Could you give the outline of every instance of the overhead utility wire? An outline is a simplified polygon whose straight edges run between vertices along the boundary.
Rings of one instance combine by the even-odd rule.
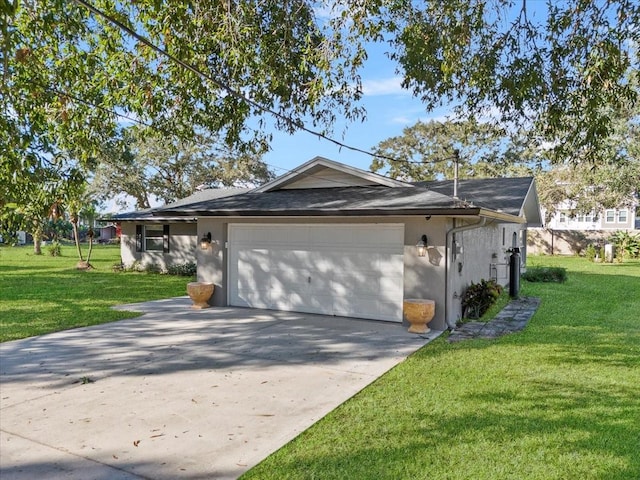
[[[246,103],[263,112],[268,113],[283,121],[289,125],[332,143],[340,147],[368,155],[375,158],[382,158],[389,161],[395,162],[402,161],[385,155],[377,155],[367,150],[352,146],[339,141],[320,132],[311,129],[302,124],[297,122],[286,116],[260,104],[253,100],[243,95],[228,85],[216,79],[189,63],[182,60],[156,45],[121,22],[94,6],[83,0],[73,0],[73,1],[118,27],[156,52],[165,56],[185,69],[212,83],[218,87],[224,90],[230,95]]]

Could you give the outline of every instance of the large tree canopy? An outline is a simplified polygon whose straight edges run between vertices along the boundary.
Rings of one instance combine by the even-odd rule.
[[[410,181],[441,179],[452,179],[457,164],[459,178],[512,176],[532,174],[541,158],[535,156],[527,141],[516,135],[508,136],[505,131],[491,124],[472,121],[418,122],[412,126],[405,128],[402,135],[385,139],[373,149],[377,156],[373,161],[370,168],[374,172],[385,171],[390,177]]]
[[[396,61],[406,87],[422,99],[428,111],[443,103],[460,104],[462,115],[493,118],[505,127],[526,127],[552,144],[559,159],[575,153],[592,161],[599,160],[621,106],[637,101],[638,58],[633,54],[640,42],[640,4],[635,0],[536,2],[505,0],[238,0],[187,2],[180,0],[47,0],[2,0],[2,53],[0,143],[9,147],[3,153],[2,181],[10,172],[21,171],[61,153],[82,163],[94,158],[99,147],[119,129],[118,115],[125,115],[168,135],[188,138],[198,132],[221,134],[232,145],[255,141],[266,147],[269,139],[254,118],[273,120],[278,127],[290,130],[315,127],[323,131],[336,117],[361,118],[359,69],[364,63],[368,42],[389,42],[389,56]]]
[[[247,120],[253,115],[274,112],[281,127],[295,130],[307,116],[326,125],[340,113],[352,118],[360,112],[352,102],[360,97],[358,70],[366,56],[365,42],[388,40],[406,85],[423,99],[428,110],[447,100],[461,103],[472,115],[497,110],[504,121],[543,122],[545,132],[571,147],[591,148],[604,136],[621,103],[638,98],[628,73],[637,76],[638,60],[631,52],[640,42],[640,5],[634,0],[589,1],[577,0],[538,2],[535,12],[525,0],[440,0],[431,2],[406,0],[291,0],[251,0],[186,2],[174,0],[138,0],[134,2],[69,0],[29,1],[5,0],[3,5],[3,117],[10,117],[23,134],[29,124],[35,132],[63,130],[67,135],[57,135],[58,143],[76,147],[114,123],[113,111],[127,112],[160,128],[188,134],[198,127],[225,132],[229,141],[238,141],[247,131]],[[319,13],[332,11],[330,20]]]
[[[535,2],[504,0],[454,0],[427,2],[406,0],[394,3],[389,15],[390,42],[394,48],[391,57],[397,60],[404,75],[404,85],[422,98],[428,110],[445,101],[459,104],[459,114],[494,118],[504,125],[529,128],[554,145],[553,157],[564,160],[577,154],[593,161],[603,160],[603,148],[612,132],[614,123],[621,110],[638,101],[638,58],[636,54],[640,41],[640,4],[635,0],[600,1],[578,0]]]
[[[149,208],[154,199],[167,203],[189,196],[199,188],[232,187],[256,186],[274,177],[257,154],[245,153],[222,147],[214,140],[200,134],[191,140],[178,140],[161,136],[153,130],[145,127],[133,126],[123,130],[120,136],[102,149],[97,166],[91,180],[91,190],[100,200],[113,199],[115,194],[123,193],[135,199],[137,209]]]

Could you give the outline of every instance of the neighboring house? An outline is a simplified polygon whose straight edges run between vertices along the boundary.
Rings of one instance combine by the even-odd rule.
[[[631,231],[636,228],[636,202],[630,202],[627,206],[583,214],[576,213],[571,202],[565,202],[557,206],[554,213],[544,227],[532,229],[529,236],[529,249],[531,253],[540,254],[579,254],[591,244],[603,246],[614,231]]]
[[[508,280],[508,250],[514,246],[523,248],[522,263],[526,261],[526,226],[541,226],[541,216],[533,178],[509,178],[459,181],[457,185],[458,198],[453,197],[453,181],[408,183],[391,179],[318,157],[258,188],[242,192],[218,190],[208,190],[161,208],[115,216],[122,226],[122,259],[125,264],[134,263],[163,265],[197,260],[199,281],[212,281],[216,287],[211,303],[217,306],[227,305],[303,312],[401,322],[403,298],[422,298],[436,300],[436,314],[430,326],[439,330],[453,325],[461,315],[460,297],[471,282],[494,278],[504,285]],[[417,245],[425,235],[427,240],[426,255],[419,256]]]
[[[19,231],[15,232],[16,235],[17,245],[25,245],[29,239],[30,235],[28,234],[24,231]],[[4,243],[4,239],[0,234],[0,243]]]
[[[110,223],[97,228],[98,232],[98,236],[97,241],[100,243],[111,243],[115,241],[119,240],[120,234],[120,227],[116,224]]]

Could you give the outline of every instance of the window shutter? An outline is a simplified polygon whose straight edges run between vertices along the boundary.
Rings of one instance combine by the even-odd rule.
[[[163,252],[168,254],[169,250],[169,225],[163,225]]]
[[[136,246],[136,252],[140,252],[144,249],[142,249],[143,239],[143,226],[141,225],[136,225],[136,234],[135,238]]]

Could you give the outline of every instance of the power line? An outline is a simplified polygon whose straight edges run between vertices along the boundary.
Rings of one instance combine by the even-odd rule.
[[[183,68],[214,84],[225,91],[230,95],[246,103],[260,111],[270,114],[283,121],[292,128],[304,131],[319,138],[330,142],[342,148],[368,155],[375,158],[381,158],[393,162],[402,161],[382,154],[377,155],[370,151],[349,145],[339,141],[320,132],[310,129],[300,122],[295,121],[289,117],[264,106],[240,93],[225,83],[216,79],[193,65],[180,59],[158,46],[123,23],[103,11],[83,0],[74,0],[74,2],[84,7],[94,14],[103,18],[158,53],[166,57]]]

